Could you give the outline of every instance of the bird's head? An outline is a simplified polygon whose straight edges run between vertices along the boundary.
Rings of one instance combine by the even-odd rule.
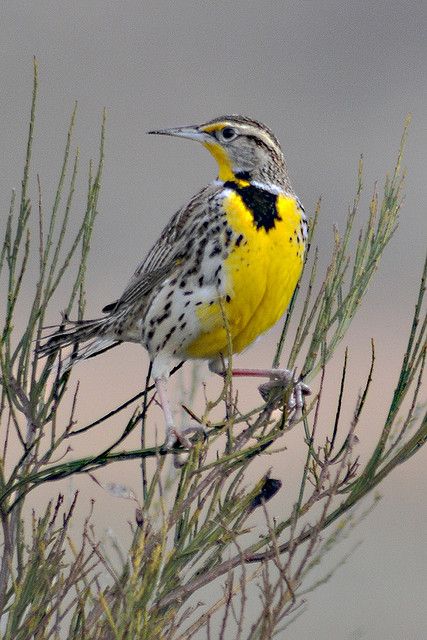
[[[246,182],[258,181],[263,183],[276,185],[289,191],[291,190],[283,154],[279,142],[269,128],[257,121],[241,115],[220,116],[203,124],[151,131],[148,133],[182,137],[201,142],[210,152],[218,163],[219,171],[218,176],[221,181],[235,180]]]

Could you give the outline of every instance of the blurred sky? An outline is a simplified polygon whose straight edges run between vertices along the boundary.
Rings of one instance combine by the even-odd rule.
[[[98,0],[22,2],[3,2],[0,12],[0,138],[3,158],[0,185],[2,211],[7,211],[10,188],[20,186],[32,75],[31,58],[36,54],[40,68],[40,92],[32,181],[33,197],[36,171],[40,172],[46,203],[52,199],[68,119],[75,99],[80,103],[75,142],[81,147],[82,170],[97,150],[101,109],[107,106],[108,118],[104,179],[87,283],[88,315],[97,315],[102,305],[113,300],[173,212],[216,174],[213,162],[204,149],[189,142],[143,135],[148,129],[196,123],[224,113],[243,113],[261,119],[273,129],[283,146],[294,186],[310,214],[319,195],[323,198],[318,238],[324,265],[331,249],[332,224],[342,228],[355,189],[358,158],[363,153],[365,165],[365,208],[374,183],[393,167],[405,116],[413,113],[405,159],[408,177],[400,228],[392,241],[377,276],[346,340],[350,347],[352,369],[349,411],[369,365],[370,336],[377,344],[377,386],[365,427],[368,433],[379,428],[404,347],[426,245],[427,69],[427,2],[380,1],[210,1],[162,2]],[[425,632],[426,560],[425,454],[424,450],[382,486],[383,501],[351,538],[365,540],[345,566],[323,587],[311,595],[309,609],[288,631],[287,638],[416,640]],[[80,411],[81,424],[102,412],[107,394],[112,405],[138,389],[145,375],[146,359],[141,350],[132,346],[81,366],[82,396]],[[273,338],[241,359],[266,365],[273,350]],[[126,521],[132,508],[117,501],[117,511]],[[98,495],[96,487],[86,482],[81,485],[87,496]],[[82,173],[78,193],[83,194],[86,179]],[[107,473],[121,480],[113,466]],[[99,384],[107,391],[99,398]],[[58,297],[58,312],[65,298]]]

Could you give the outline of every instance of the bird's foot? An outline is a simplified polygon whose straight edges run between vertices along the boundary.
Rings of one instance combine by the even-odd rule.
[[[207,434],[206,426],[198,423],[193,423],[181,430],[174,427],[168,428],[166,440],[164,445],[167,450],[173,450],[177,444],[186,449],[191,449],[193,445],[192,441],[189,439],[188,434],[195,433],[201,433],[205,438]]]
[[[311,389],[299,379],[295,377],[295,375],[292,371],[285,369],[272,369],[269,381],[260,385],[259,390],[264,401],[268,401],[274,403],[278,408],[283,402],[283,391],[290,389],[290,394],[287,401],[287,407],[290,416],[289,421],[291,425],[296,422],[301,418],[304,405],[304,396],[311,395]]]

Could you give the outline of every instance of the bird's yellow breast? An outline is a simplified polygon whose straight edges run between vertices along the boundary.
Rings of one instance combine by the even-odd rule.
[[[302,271],[304,256],[304,245],[301,227],[302,213],[295,199],[285,194],[272,195],[266,206],[255,198],[252,207],[246,189],[230,189],[230,193],[224,198],[223,205],[229,225],[237,238],[232,249],[224,262],[226,294],[216,304],[200,307],[198,312],[203,332],[187,347],[188,356],[198,358],[213,358],[227,353],[228,343],[226,324],[231,337],[233,353],[241,352],[261,334],[274,325],[287,308]]]

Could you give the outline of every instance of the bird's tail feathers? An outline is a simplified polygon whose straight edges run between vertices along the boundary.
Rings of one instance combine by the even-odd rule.
[[[45,341],[38,347],[37,351],[38,357],[44,357],[52,355],[61,349],[70,346],[76,346],[81,343],[87,343],[79,351],[71,354],[62,364],[61,369],[66,370],[74,363],[79,360],[90,358],[119,344],[121,341],[108,334],[108,326],[106,322],[106,318],[73,322],[67,320],[65,326],[45,337]]]

